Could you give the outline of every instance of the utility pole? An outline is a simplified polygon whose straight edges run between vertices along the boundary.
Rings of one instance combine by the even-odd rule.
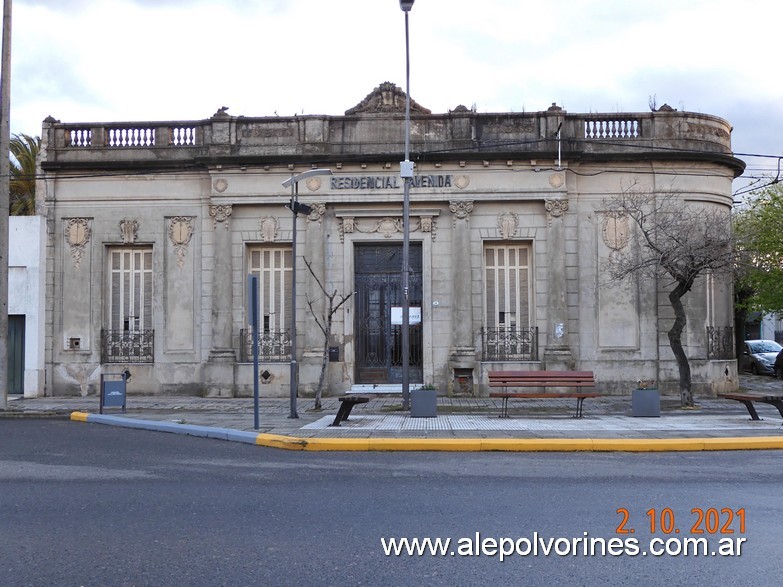
[[[10,133],[11,29],[12,0],[4,0],[3,17],[2,52],[0,78],[0,410],[5,410],[7,406],[8,386],[8,288],[10,179]]]

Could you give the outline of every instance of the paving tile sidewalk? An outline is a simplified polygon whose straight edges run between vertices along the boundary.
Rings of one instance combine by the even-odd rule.
[[[772,406],[759,406],[761,421],[751,422],[745,409],[739,402],[709,398],[697,398],[698,409],[681,410],[678,397],[662,397],[661,418],[632,418],[629,396],[612,396],[586,400],[583,419],[572,418],[574,407],[572,400],[524,400],[512,403],[511,418],[499,418],[500,400],[468,397],[438,397],[438,418],[413,418],[402,412],[399,395],[375,397],[368,403],[355,407],[350,420],[337,428],[329,426],[340,405],[336,398],[324,398],[322,411],[314,411],[312,398],[298,399],[298,419],[289,418],[289,398],[259,399],[259,429],[254,429],[254,403],[252,398],[219,399],[184,396],[137,396],[130,392],[127,399],[127,410],[124,414],[117,408],[105,409],[104,414],[135,420],[174,423],[184,426],[211,427],[251,433],[265,433],[303,438],[416,438],[427,439],[494,438],[504,439],[523,438],[711,438],[783,436],[783,420]],[[39,416],[67,417],[73,412],[99,413],[99,401],[96,396],[83,397],[11,399],[4,417]],[[751,391],[783,391],[783,382],[767,377],[748,376],[741,376],[741,389]]]

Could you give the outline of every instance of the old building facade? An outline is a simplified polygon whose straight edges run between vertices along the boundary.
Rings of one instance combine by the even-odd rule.
[[[247,275],[259,277],[261,390],[264,396],[285,396],[289,389],[292,304],[296,304],[298,361],[302,394],[314,393],[326,341],[314,318],[328,312],[325,292],[351,297],[335,314],[329,346],[327,393],[336,394],[354,388],[399,389],[401,368],[399,316],[403,193],[399,170],[404,140],[404,93],[385,82],[342,116],[236,117],[223,110],[200,121],[72,124],[49,119],[44,122],[38,207],[47,220],[46,394],[73,394],[95,389],[96,373],[130,368],[134,378],[131,392],[239,396],[252,394]],[[665,335],[672,320],[662,284],[640,282],[621,288],[605,285],[601,265],[613,251],[628,246],[628,226],[602,208],[603,201],[632,184],[655,190],[665,187],[702,206],[731,209],[731,180],[742,171],[742,163],[731,154],[729,123],[710,115],[671,111],[619,114],[571,114],[555,106],[537,113],[480,114],[462,107],[441,115],[412,103],[411,158],[417,164],[411,192],[411,382],[435,386],[442,393],[487,393],[486,372],[496,368],[593,370],[602,391],[624,394],[641,378],[673,386],[678,372]],[[724,353],[719,343],[733,323],[731,283],[703,278],[686,299],[689,322],[684,344],[694,367],[695,390],[706,393],[737,386],[731,343]],[[292,260],[293,213],[287,207],[293,195],[281,182],[314,167],[332,170],[332,176],[314,176],[298,184],[298,200],[309,208],[297,221],[297,260]]]

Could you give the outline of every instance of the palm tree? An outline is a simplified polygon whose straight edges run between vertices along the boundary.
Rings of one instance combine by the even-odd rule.
[[[14,134],[10,141],[11,168],[10,191],[10,207],[9,214],[14,215],[32,215],[36,214],[35,197],[36,171],[36,160],[41,144],[41,137],[33,137],[23,134]]]

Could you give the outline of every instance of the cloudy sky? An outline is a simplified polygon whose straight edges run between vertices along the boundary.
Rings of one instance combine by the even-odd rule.
[[[204,119],[225,105],[233,115],[343,114],[384,80],[405,86],[404,16],[395,0],[13,0],[12,131],[40,135],[41,121],[49,114],[64,122]],[[445,112],[461,104],[486,112],[531,112],[545,110],[554,101],[570,112],[646,112],[652,103],[721,116],[734,124],[733,150],[748,163],[748,177],[777,172],[778,156],[783,156],[783,104],[779,68],[779,34],[783,5],[779,0],[562,0],[551,2],[516,0],[417,0],[410,15],[411,96],[433,112]]]

